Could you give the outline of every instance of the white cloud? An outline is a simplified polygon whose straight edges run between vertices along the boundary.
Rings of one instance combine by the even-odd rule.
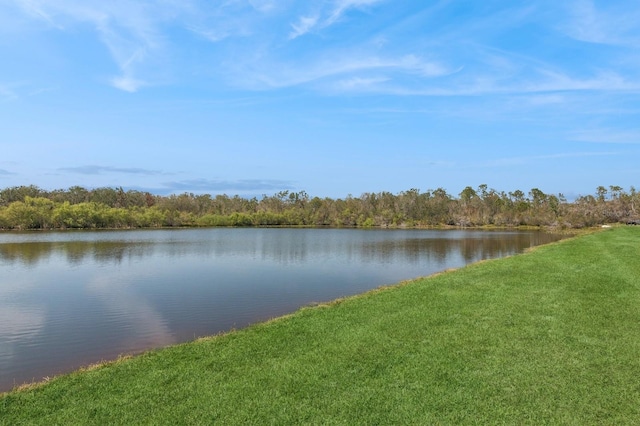
[[[435,77],[450,74],[452,71],[437,62],[431,61],[426,61],[412,54],[402,57],[394,67],[400,68],[417,73],[425,77]]]
[[[318,16],[302,16],[296,24],[290,24],[293,29],[289,36],[290,39],[294,39],[309,32],[317,25],[319,18]]]
[[[245,84],[249,82],[259,83],[262,88],[275,88],[288,87],[324,81],[335,80],[345,88],[345,82],[376,82],[389,81],[401,75],[412,75],[422,78],[432,78],[450,74],[452,71],[438,62],[425,60],[414,55],[407,55],[399,57],[367,56],[358,56],[349,52],[333,52],[308,64],[296,63],[283,64],[275,62],[269,63],[258,62],[247,65],[247,69],[239,70],[238,79],[238,84]],[[372,76],[372,72],[377,74]]]
[[[527,98],[526,100],[530,105],[537,106],[544,106],[548,105],[561,104],[566,102],[566,97],[561,94],[542,94],[538,95],[534,95]]]
[[[255,9],[263,13],[267,13],[275,9],[277,4],[278,3],[274,0],[249,0],[249,4]]]
[[[218,42],[230,37],[233,33],[232,29],[222,27],[212,28],[206,28],[190,27],[189,30],[211,42]]]
[[[384,83],[389,81],[389,78],[383,77],[362,78],[358,77],[354,77],[346,79],[340,80],[335,85],[339,90],[346,91],[367,91],[376,90],[380,84]]]
[[[160,26],[178,12],[170,2],[141,2],[117,1],[92,3],[76,0],[45,1],[41,0],[16,0],[23,10],[33,18],[46,22],[52,27],[61,31],[70,31],[76,26],[90,24],[99,38],[106,47],[120,70],[121,75],[113,77],[110,81],[114,87],[127,91],[135,91],[145,84],[141,79],[135,76],[154,53],[158,54],[164,46],[164,40]]]
[[[577,0],[569,3],[569,20],[561,26],[568,35],[578,40],[592,43],[633,46],[637,47],[640,40],[640,35],[637,24],[640,20],[640,11],[637,6],[631,3],[621,2],[616,4],[616,2],[604,3],[597,7],[593,0]]]
[[[331,25],[341,19],[342,16],[350,9],[360,9],[367,6],[371,6],[386,0],[339,0],[335,2],[335,6],[334,8],[325,22],[325,26]]]
[[[587,130],[582,130],[574,132],[569,135],[569,139],[574,141],[594,143],[617,144],[640,144],[640,131],[635,130],[629,131],[621,131],[618,129],[591,129]]]
[[[60,25],[56,24],[54,20],[45,10],[45,8],[40,5],[38,0],[16,0],[15,2],[24,12],[33,17],[39,20],[43,20],[53,27],[60,29],[64,29]]]
[[[320,89],[350,90],[394,95],[471,96],[490,94],[550,93],[566,91],[638,92],[640,88],[632,59],[627,59],[626,70],[617,62],[562,64],[532,52],[530,57],[518,51],[509,51],[509,43],[494,42],[500,32],[520,31],[519,27],[540,19],[542,7],[487,7],[489,11],[472,20],[465,19],[442,27],[437,22],[439,14],[446,12],[448,2],[444,1],[435,6],[410,7],[420,12],[403,21],[395,21],[378,26],[377,15],[375,30],[358,32],[352,40],[331,38],[330,27],[347,19],[368,19],[367,15],[353,11],[376,11],[386,0],[315,0],[307,2],[264,0],[231,0],[210,3],[198,0],[113,0],[106,2],[88,2],[84,0],[13,0],[29,17],[48,24],[49,29],[71,32],[88,24],[106,48],[117,67],[105,80],[119,90],[131,92],[166,81],[165,74],[184,72],[173,54],[172,31],[175,27],[188,30],[219,45],[209,51],[200,50],[207,59],[196,58],[185,64],[198,70],[200,75],[223,76],[243,89],[276,89],[314,83]],[[560,15],[568,9],[560,6],[556,9],[567,33],[576,38],[594,42],[629,43],[639,39],[636,22],[640,21],[640,12],[627,7],[597,6],[590,0],[578,0],[571,3],[571,14]],[[305,40],[295,40],[309,33],[322,33],[322,44],[312,43],[306,50]],[[15,99],[15,92],[5,85],[0,87],[0,100]],[[405,33],[416,30],[416,38],[400,38],[395,32]],[[556,101],[548,96],[532,100],[543,103]]]
[[[622,76],[614,72],[602,72],[590,78],[575,78],[565,73],[547,70],[540,70],[540,76],[538,81],[522,85],[520,90],[528,92],[578,91],[607,91],[611,92],[620,91],[636,91],[640,90],[640,83],[633,81],[629,81]]]
[[[620,155],[618,152],[571,152],[567,153],[561,153],[523,157],[500,158],[478,165],[481,167],[500,167],[519,166],[536,162],[549,160],[594,157],[600,157]]]
[[[58,169],[59,171],[75,173],[87,175],[96,175],[104,173],[114,173],[138,175],[145,175],[150,176],[167,174],[162,171],[138,168],[128,167],[98,166],[100,165],[84,165],[86,166],[68,167]]]
[[[119,65],[122,72],[122,76],[115,77],[110,80],[112,86],[121,90],[129,92],[136,92],[141,87],[147,84],[145,81],[134,77],[136,65],[144,61],[145,52],[143,49],[139,49],[133,52],[128,58],[121,58]],[[120,50],[116,54],[122,53]]]
[[[5,85],[0,85],[0,100],[9,101],[18,99],[18,95],[17,94],[11,86]]]
[[[316,29],[323,29],[331,26],[339,22],[348,11],[352,9],[360,9],[380,3],[386,0],[338,0],[331,2],[324,2],[322,6],[314,13],[300,16],[295,24],[290,24],[293,29],[288,38],[293,39],[302,36]]]
[[[206,179],[198,178],[200,179],[193,179],[180,181],[164,182],[163,185],[166,189],[173,191],[205,191],[209,192],[232,191],[238,191],[243,192],[265,190],[275,190],[294,189],[294,182],[281,180],[265,179],[256,179],[228,180]]]
[[[215,43],[234,38],[245,38],[254,35],[276,15],[283,6],[284,2],[260,1],[243,1],[211,2],[196,6],[181,18],[178,24],[206,39]],[[267,25],[268,31],[272,31],[278,27],[272,25]]]
[[[144,81],[136,79],[130,76],[123,75],[118,77],[114,77],[109,80],[110,84],[115,88],[131,93],[135,93],[142,87],[146,85]]]

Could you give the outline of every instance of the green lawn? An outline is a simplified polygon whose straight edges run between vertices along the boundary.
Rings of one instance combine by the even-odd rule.
[[[12,425],[25,424],[351,424],[640,424],[640,227],[619,227],[548,245],[519,256],[476,264],[454,271],[317,307],[302,309],[295,314],[228,334],[160,350],[87,371],[56,378],[45,385],[0,396],[0,424]]]

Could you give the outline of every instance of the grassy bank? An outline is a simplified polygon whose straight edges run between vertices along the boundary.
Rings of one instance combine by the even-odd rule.
[[[295,314],[233,333],[177,346],[55,379],[45,385],[0,396],[0,424],[193,424],[200,423],[241,424],[458,424],[462,423],[555,424],[639,424],[640,416],[640,228],[620,227],[538,248],[532,252],[500,260],[483,262],[455,271],[318,307],[302,309]]]

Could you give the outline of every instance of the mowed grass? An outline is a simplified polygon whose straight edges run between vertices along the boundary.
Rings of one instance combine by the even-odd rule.
[[[479,264],[316,307],[306,308],[288,316],[223,335],[148,353],[56,379],[35,388],[12,392],[0,398],[0,424],[413,424],[640,424],[640,227],[620,227],[537,248],[533,252]]]

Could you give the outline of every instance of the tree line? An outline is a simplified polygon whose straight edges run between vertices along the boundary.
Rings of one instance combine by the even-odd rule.
[[[219,226],[320,226],[343,227],[421,227],[444,226],[471,227],[492,225],[509,227],[522,226],[539,226],[565,228],[581,228],[616,222],[639,223],[640,195],[633,186],[628,192],[618,186],[599,186],[593,195],[580,196],[570,203],[562,194],[546,194],[536,187],[526,193],[520,190],[510,192],[498,191],[483,184],[475,188],[468,186],[455,196],[440,188],[422,192],[415,188],[395,194],[388,192],[364,193],[358,197],[332,198],[311,197],[304,191],[295,192],[281,191],[276,194],[250,198],[236,196],[185,193],[163,196],[141,191],[118,188],[104,188],[88,189],[78,186],[50,191],[45,190],[33,185],[12,187],[0,190],[0,230],[127,228]]]

